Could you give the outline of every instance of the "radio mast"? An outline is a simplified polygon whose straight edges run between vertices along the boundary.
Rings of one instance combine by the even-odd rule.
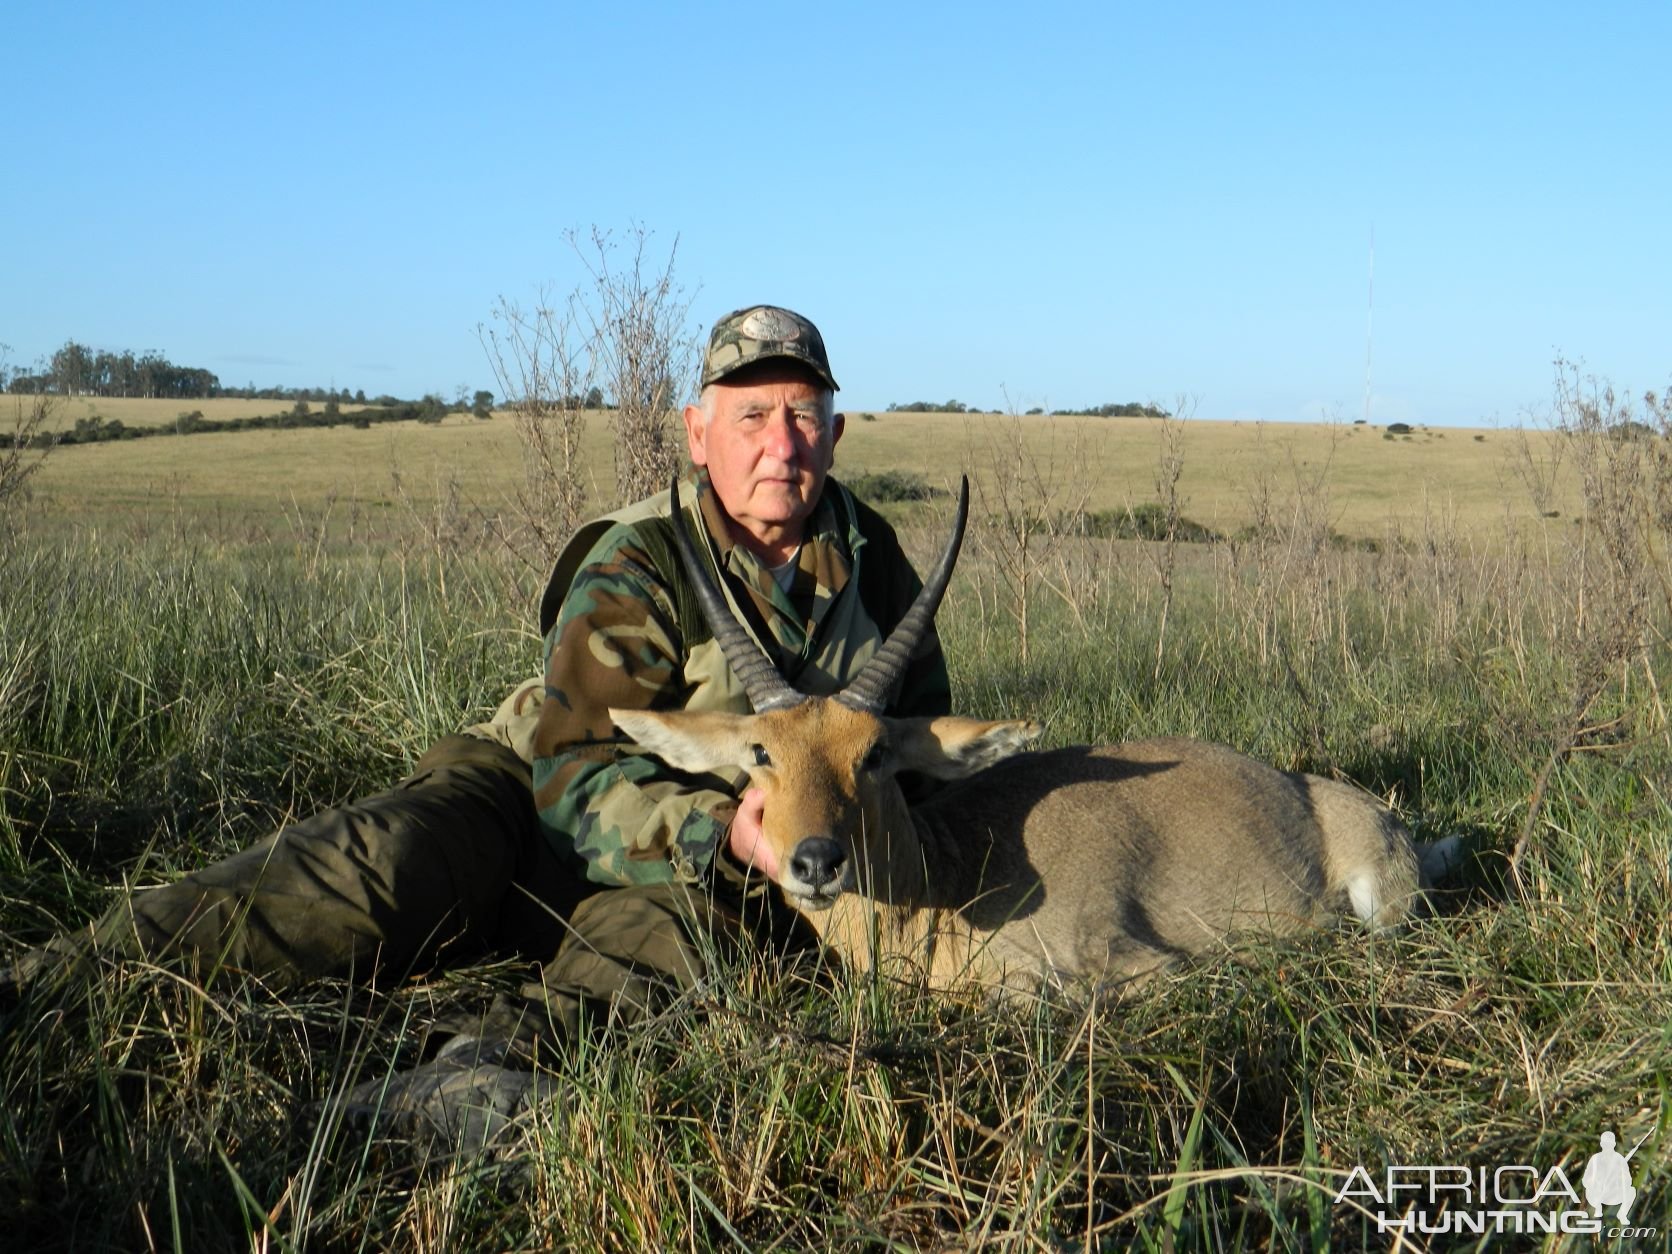
[[[1370,234],[1368,287],[1367,294],[1367,334],[1364,402],[1363,420],[1368,426],[1371,414],[1373,324],[1374,260],[1374,227],[1372,222]]]

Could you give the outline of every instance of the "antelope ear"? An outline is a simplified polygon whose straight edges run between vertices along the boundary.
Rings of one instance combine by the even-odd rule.
[[[610,713],[613,722],[647,752],[679,770],[696,774],[741,768],[750,760],[748,726],[751,716],[714,712],[660,712],[611,708]]]
[[[888,720],[899,767],[943,779],[961,779],[1022,751],[1043,733],[1043,726],[1032,720],[986,721],[947,716],[938,718]]]

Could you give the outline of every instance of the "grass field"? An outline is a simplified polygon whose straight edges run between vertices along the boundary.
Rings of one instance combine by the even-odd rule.
[[[519,444],[508,414],[483,422],[458,414],[437,425],[402,423],[359,430],[350,427],[222,433],[65,447],[51,459],[37,480],[49,510],[115,522],[132,509],[150,514],[160,502],[185,512],[273,518],[290,509],[378,512],[404,499],[432,504],[455,484],[461,496],[485,510],[501,509],[521,473]],[[1534,517],[1517,470],[1522,439],[1543,459],[1556,437],[1545,431],[1422,430],[1388,439],[1378,428],[1308,424],[1247,424],[1194,420],[1182,424],[1182,505],[1189,518],[1227,534],[1247,524],[1261,486],[1287,497],[1320,477],[1332,527],[1347,537],[1381,539],[1392,529],[1410,535],[1442,525],[1482,543],[1496,542],[1508,524],[1557,532],[1572,522],[1576,487],[1571,475],[1559,478],[1556,520]],[[1154,500],[1161,425],[1148,419],[1021,419],[1021,443],[1067,498],[1080,498],[1093,510],[1117,509]],[[1009,452],[1009,419],[990,415],[881,414],[868,421],[852,416],[838,450],[838,475],[910,467],[943,484],[967,467],[982,481],[990,478],[995,451]],[[603,501],[612,484],[605,415],[594,414],[588,425],[585,450]]]
[[[1390,800],[1423,837],[1462,835],[1468,855],[1427,921],[1375,937],[1344,926],[1281,942],[1251,938],[1146,990],[994,1008],[979,994],[741,960],[722,969],[693,1005],[578,1048],[555,1067],[566,1098],[529,1130],[521,1182],[471,1167],[414,1172],[400,1146],[367,1143],[316,1111],[330,1092],[414,1061],[424,1024],[516,988],[527,971],[513,962],[456,969],[376,992],[330,981],[282,995],[225,971],[202,983],[138,963],[0,1012],[0,1211],[15,1249],[1388,1249],[1407,1203],[1335,1198],[1360,1166],[1379,1187],[1389,1163],[1480,1170],[1520,1164],[1575,1187],[1603,1129],[1636,1143],[1634,1223],[1656,1234],[1620,1243],[1567,1232],[1489,1237],[1408,1232],[1404,1249],[1665,1248],[1672,1228],[1672,737],[1667,718],[1668,543],[1653,446],[1598,442],[1569,448],[1570,479],[1555,519],[1536,518],[1507,460],[1508,433],[1435,432],[1425,438],[1193,422],[1184,429],[1184,512],[1227,533],[1262,513],[1283,525],[1212,545],[1078,539],[1040,556],[1027,590],[1026,660],[1013,563],[1018,537],[994,510],[978,520],[940,620],[961,713],[1042,717],[1055,744],[1177,733],[1223,741],[1281,766],[1341,775]],[[155,884],[255,840],[283,822],[390,784],[434,738],[482,716],[536,664],[537,568],[470,528],[431,527],[433,513],[496,514],[519,470],[509,422],[452,419],[438,427],[194,436],[60,450],[0,562],[0,943],[32,944],[105,908],[119,883]],[[1084,479],[1094,508],[1153,499],[1158,431],[1140,419],[1037,425],[1019,460],[1045,466],[1058,504]],[[973,460],[995,494],[993,419],[886,415],[850,424],[838,467],[941,474]],[[944,501],[898,515],[910,551],[931,553],[945,524]],[[1373,551],[1328,542],[1327,531],[1382,538],[1393,518],[1406,538]],[[360,510],[354,544],[305,544]],[[1580,1199],[1551,1193],[1552,1209],[1590,1214]]]
[[[215,398],[168,398],[56,396],[52,400],[47,430],[62,431],[72,430],[78,421],[97,417],[109,422],[118,421],[129,427],[151,428],[172,426],[181,414],[198,411],[206,418],[220,421],[285,413],[293,407],[294,402],[275,399]],[[4,397],[0,414],[9,417],[10,407],[16,403],[17,397]],[[317,411],[324,403],[315,401],[311,407]]]

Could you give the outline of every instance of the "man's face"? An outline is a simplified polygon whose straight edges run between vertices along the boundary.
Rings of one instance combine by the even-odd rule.
[[[843,428],[840,414],[830,423],[824,418],[823,389],[808,373],[791,363],[766,362],[741,373],[742,382],[721,381],[713,386],[712,415],[696,404],[683,411],[692,462],[708,471],[710,481],[728,515],[758,541],[766,544],[799,543],[801,526],[816,505]]]

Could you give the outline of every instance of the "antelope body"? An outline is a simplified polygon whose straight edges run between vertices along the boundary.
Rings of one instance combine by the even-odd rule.
[[[615,710],[611,716],[643,749],[686,771],[743,770],[766,794],[762,832],[777,861],[779,887],[845,961],[861,968],[899,958],[920,965],[937,987],[968,977],[1018,990],[1034,989],[1045,979],[1138,979],[1178,959],[1220,948],[1238,931],[1291,931],[1348,911],[1376,927],[1400,920],[1419,895],[1418,855],[1404,827],[1384,806],[1349,785],[1270,767],[1222,746],[1181,738],[1019,754],[1042,730],[1033,722],[890,718],[880,712],[945,589],[961,538],[968,489],[953,537],[919,599],[866,671],[836,698],[802,696],[785,684],[731,617],[679,526],[675,530],[711,625],[757,709],[753,715]],[[956,782],[909,808],[895,775],[910,770]]]

